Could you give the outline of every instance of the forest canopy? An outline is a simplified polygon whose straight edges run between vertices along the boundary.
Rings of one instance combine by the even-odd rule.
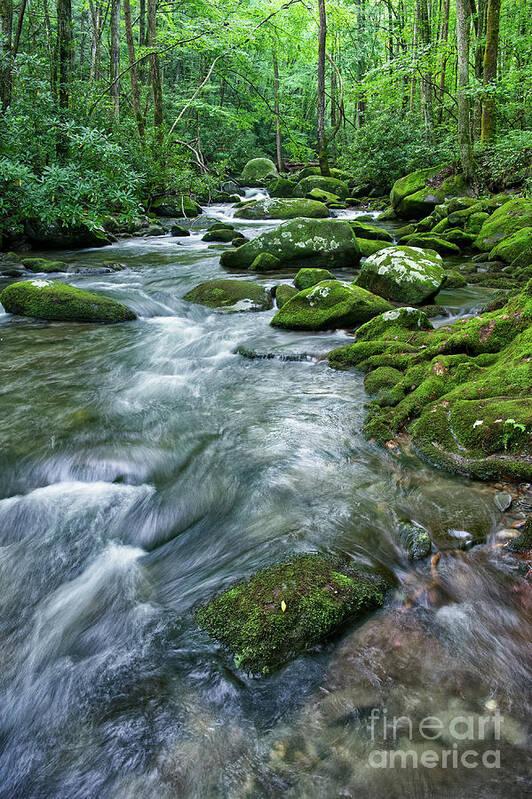
[[[99,226],[110,212],[125,220],[149,208],[152,199],[171,192],[204,200],[215,194],[226,176],[239,173],[249,158],[267,156],[283,171],[286,161],[315,162],[325,151],[327,163],[320,160],[322,171],[331,166],[347,170],[362,187],[384,194],[398,177],[420,167],[461,162],[465,176],[495,192],[516,184],[525,192],[530,188],[532,141],[531,1],[527,0],[270,0],[189,1],[125,0],[1,0],[0,127],[0,224],[7,240],[23,231],[26,220]]]

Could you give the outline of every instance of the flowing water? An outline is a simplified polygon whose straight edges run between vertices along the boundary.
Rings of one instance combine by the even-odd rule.
[[[361,374],[334,372],[318,356],[351,340],[347,331],[314,334],[280,331],[268,326],[274,312],[226,314],[181,301],[183,294],[201,281],[220,276],[219,247],[200,241],[209,220],[232,217],[232,208],[220,205],[191,223],[191,237],[130,238],[100,250],[61,253],[61,258],[86,267],[119,260],[127,268],[111,274],[71,274],[60,278],[127,303],[140,315],[137,322],[114,326],[57,324],[0,315],[2,452],[0,471],[0,791],[2,797],[310,797],[518,797],[526,792],[527,632],[522,563],[494,546],[497,532],[507,524],[493,502],[494,489],[436,472],[409,454],[399,457],[365,440],[361,432],[366,398]],[[236,670],[224,652],[194,625],[194,607],[234,581],[295,552],[341,550],[364,563],[381,563],[395,572],[400,586],[382,610],[267,679],[254,679]],[[468,513],[483,520],[489,541],[460,558],[442,558],[438,585],[432,584],[429,563],[408,564],[396,542],[400,518],[430,522],[444,513],[460,519]],[[379,768],[372,751],[401,749],[419,753],[428,746],[435,751],[498,750],[500,764]],[[477,287],[440,296],[452,316],[471,314],[487,294]],[[245,359],[236,352],[239,345],[260,352],[309,355],[300,361]],[[435,716],[446,730],[435,741],[421,736],[417,724],[426,716]],[[456,716],[474,720],[464,739],[448,731]],[[290,273],[252,277],[266,287],[290,279]],[[238,223],[237,227],[252,237],[274,223]],[[383,718],[406,716],[393,737]],[[480,718],[487,718],[487,733],[478,729]],[[502,735],[492,725],[500,717]]]

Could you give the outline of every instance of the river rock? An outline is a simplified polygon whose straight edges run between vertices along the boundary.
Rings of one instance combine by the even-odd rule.
[[[425,486],[417,495],[409,497],[409,504],[416,509],[416,519],[429,530],[434,545],[440,550],[457,549],[465,549],[475,544],[483,543],[491,532],[495,529],[496,519],[494,511],[484,494],[469,487],[463,487],[456,483],[449,483],[445,485]]]
[[[253,311],[261,311],[271,309],[272,301],[270,294],[261,286],[252,282],[233,279],[219,279],[205,282],[199,285],[187,293],[183,298],[186,301],[214,308],[229,309],[234,312]]]
[[[353,327],[366,321],[392,306],[381,298],[357,286],[335,280],[326,280],[298,293],[281,308],[271,322],[273,326],[297,330],[321,330]]]
[[[186,237],[190,236],[190,231],[186,228],[180,225],[172,225],[170,232],[173,237]]]
[[[512,495],[508,492],[497,492],[494,497],[494,502],[497,508],[502,512],[503,512],[509,509],[512,503],[513,499]]]
[[[324,177],[320,175],[311,175],[300,180],[296,187],[294,194],[299,197],[304,197],[314,189],[319,189],[334,195],[342,200],[348,197],[349,193],[349,188],[347,184],[342,181],[332,177]]]
[[[268,190],[270,197],[279,198],[292,198],[296,185],[294,181],[280,177],[270,181],[268,185]]]
[[[264,569],[245,582],[237,583],[202,607],[195,614],[199,625],[229,650],[237,667],[251,673],[264,675],[273,672],[288,661],[320,643],[349,620],[372,608],[383,604],[387,585],[383,578],[376,576],[344,559],[318,554],[297,556],[293,560]]]
[[[405,246],[394,246],[370,256],[363,264],[357,280],[357,284],[392,301],[409,303],[416,305],[428,300],[436,295],[443,284],[445,276],[441,257],[436,252]]]
[[[469,192],[461,175],[451,176],[444,179],[439,177],[444,174],[444,167],[440,167],[419,170],[403,177],[396,181],[391,191],[390,198],[393,209],[400,218],[409,219],[422,219],[432,212],[436,206],[441,204],[448,198],[465,195]]]
[[[301,198],[290,199],[270,198],[250,202],[235,212],[235,218],[252,219],[294,219],[298,217],[315,218],[324,218],[329,217],[329,210],[322,202],[318,202],[314,200]]]
[[[215,228],[210,230],[206,232],[202,238],[202,241],[207,242],[214,242],[227,243],[231,242],[235,237],[235,231],[230,229]]]
[[[98,294],[65,284],[43,280],[31,280],[11,284],[0,293],[0,300],[6,312],[53,321],[69,321],[114,323],[136,319],[136,314],[123,304]]]
[[[496,210],[492,214],[484,223],[475,241],[475,246],[482,251],[490,251],[503,240],[520,230],[532,226],[532,200],[517,198],[506,202]]]
[[[168,217],[180,217],[189,218],[196,217],[202,213],[202,207],[189,197],[184,195],[178,195],[170,196],[155,199],[151,205],[151,210],[159,216]]]
[[[385,248],[395,246],[391,243],[386,241],[374,239],[365,239],[357,235],[357,240],[361,253],[361,257],[366,258]]]
[[[284,304],[299,292],[295,287],[287,284],[281,284],[276,287],[275,296],[275,300],[278,309],[282,308]]]
[[[221,262],[224,267],[248,267],[260,253],[269,253],[279,259],[281,267],[294,262],[299,263],[306,261],[308,265],[315,263],[336,267],[355,266],[360,259],[360,250],[350,224],[342,220],[297,218],[283,223],[274,230],[265,232],[236,250],[222,253]]]
[[[20,261],[25,268],[33,272],[51,273],[52,272],[66,272],[68,269],[68,264],[64,262],[55,260],[50,260],[42,258],[28,258],[24,257]]]
[[[392,237],[389,232],[375,225],[369,224],[362,222],[357,219],[351,222],[350,223],[358,240],[359,237],[366,239],[373,240],[378,240],[392,243]]]
[[[50,249],[73,249],[89,247],[103,247],[116,240],[113,235],[100,228],[92,229],[83,224],[75,225],[64,225],[58,222],[45,223],[39,220],[26,220],[25,225],[25,234],[28,240],[35,248]]]
[[[438,236],[427,234],[420,234],[407,237],[405,244],[410,247],[433,250],[443,256],[460,255],[460,247],[455,243],[449,241]]]
[[[242,171],[241,178],[242,185],[253,187],[253,186],[262,185],[265,180],[278,177],[278,173],[275,165],[270,159],[264,158],[254,158],[247,162]]]
[[[294,285],[299,290],[309,288],[325,280],[334,280],[335,277],[329,270],[316,268],[304,268],[299,270],[294,279]]]
[[[491,250],[489,254],[490,260],[502,260],[507,263],[511,263],[518,258],[523,259],[523,265],[528,265],[532,264],[532,226],[530,227],[525,227],[509,236]]]
[[[410,560],[419,560],[425,558],[431,553],[432,547],[432,543],[430,535],[426,528],[416,523],[408,521],[402,521],[399,525],[399,536],[400,542],[406,551]]]

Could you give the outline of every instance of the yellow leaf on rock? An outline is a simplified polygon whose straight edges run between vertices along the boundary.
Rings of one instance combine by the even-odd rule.
[[[281,609],[284,613],[285,611],[287,606],[284,600],[282,600],[281,605]]]

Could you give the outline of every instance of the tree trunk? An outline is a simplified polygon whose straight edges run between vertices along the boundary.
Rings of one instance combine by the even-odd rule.
[[[274,106],[276,137],[276,161],[278,172],[283,172],[281,137],[280,118],[279,93],[279,78],[278,63],[276,54],[274,52],[273,57],[274,81],[274,97],[275,99]]]
[[[118,78],[120,71],[120,0],[111,0],[110,31],[110,66],[111,96],[113,100],[114,114],[118,117],[120,108],[120,82]]]
[[[447,60],[447,56],[445,53],[442,58],[439,85],[439,96],[438,125],[441,125],[443,116],[445,83]],[[443,17],[441,31],[440,40],[446,46],[448,38],[450,0],[444,0]]]
[[[487,0],[477,0],[475,28],[475,49],[474,53],[475,61],[475,76],[478,83],[482,82],[483,76],[483,61],[485,48],[486,20]],[[477,94],[474,101],[473,122],[473,137],[477,139],[480,133],[481,115],[481,109],[482,103],[481,96]]]
[[[72,21],[71,0],[57,0],[56,6],[57,20],[57,85],[59,108],[62,113],[68,111],[70,90],[70,77],[72,66],[73,44]],[[67,154],[68,146],[66,139],[60,132],[57,142],[57,151],[59,156],[64,158]]]
[[[144,47],[146,44],[146,9],[145,0],[140,0],[139,7],[139,39],[138,43],[140,47]]]
[[[327,30],[325,0],[318,0],[319,18],[318,63],[317,78],[318,101],[317,118],[318,147],[319,153],[319,162],[322,176],[330,176],[327,151],[327,144],[325,136],[325,72],[326,44]]]
[[[157,7],[156,0],[148,0],[147,7],[147,18],[148,46],[152,51],[149,56],[150,68],[150,75],[152,88],[154,111],[154,126],[158,131],[157,138],[161,141],[162,135],[163,109],[162,108],[162,90],[159,57],[156,51],[157,45],[157,28],[156,11]]]
[[[132,28],[130,0],[123,0],[123,11],[129,62],[130,67],[129,71],[132,95],[132,104],[136,119],[138,131],[141,140],[144,138],[145,128],[143,116],[141,111],[140,102],[139,86],[136,63],[135,46]]]
[[[499,24],[501,0],[488,0],[486,34],[486,41],[483,66],[483,75],[484,85],[489,89],[489,84],[493,83],[496,77],[497,71],[497,64],[499,29]],[[488,141],[493,137],[495,130],[495,104],[492,96],[487,96],[484,101],[482,110],[481,133],[481,141],[484,143]]]
[[[6,110],[10,104],[12,91],[12,38],[13,16],[13,0],[0,0],[0,34],[1,38],[0,63],[0,101],[2,110]]]
[[[471,182],[474,176],[474,164],[472,152],[470,124],[470,102],[467,93],[469,86],[469,66],[470,32],[471,13],[470,0],[456,0],[457,18],[457,45],[458,87],[458,138],[461,166],[466,182]]]
[[[361,46],[365,35],[365,0],[357,0],[357,41],[359,53],[357,55],[357,77],[361,82],[365,74],[365,59],[361,54],[363,51]],[[365,121],[365,98],[360,96],[357,98],[354,123],[358,125],[358,127],[362,127]]]
[[[91,82],[100,78],[101,42],[104,15],[102,6],[99,0],[95,2],[89,0],[89,7],[92,26],[91,47],[91,55],[90,78]]]
[[[427,65],[423,63],[422,67],[421,84],[421,107],[423,122],[426,130],[430,130],[432,126],[432,99],[430,75],[430,71]],[[427,0],[416,0],[416,23],[420,43],[425,46],[423,49],[423,60],[428,59],[429,57],[425,47],[430,44],[430,30]]]

